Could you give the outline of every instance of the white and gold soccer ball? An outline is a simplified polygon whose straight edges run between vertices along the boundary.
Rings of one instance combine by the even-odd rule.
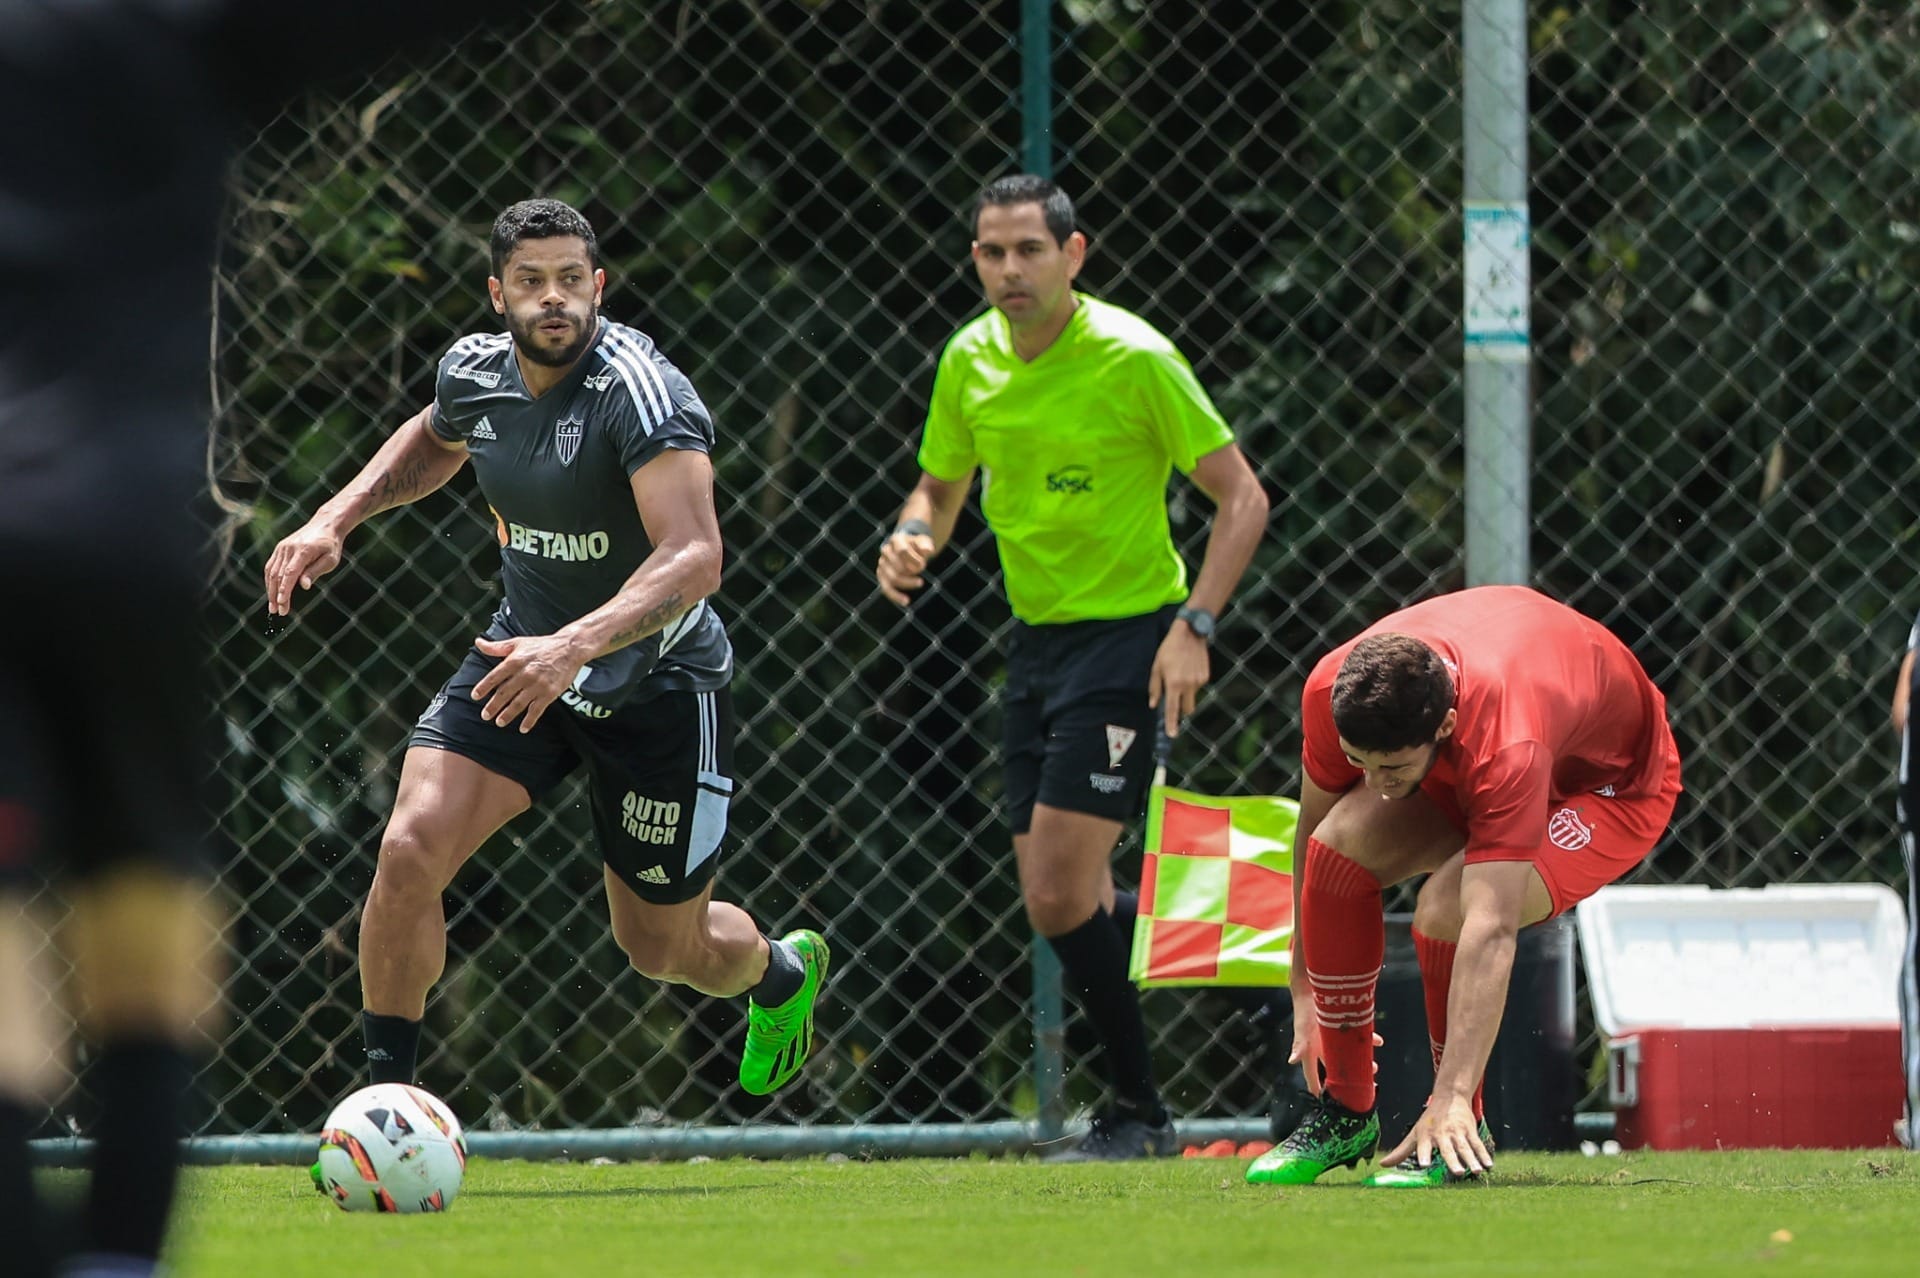
[[[331,1113],[322,1132],[313,1176],[317,1187],[343,1210],[408,1214],[443,1211],[450,1207],[461,1187],[467,1156],[462,1126],[445,1103],[419,1087],[388,1082],[366,1087],[345,1098]]]

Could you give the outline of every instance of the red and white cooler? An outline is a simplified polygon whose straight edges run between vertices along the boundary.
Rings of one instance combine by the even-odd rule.
[[[1611,886],[1579,905],[1576,918],[1596,1021],[1608,1042],[1608,1090],[1621,1146],[1660,1149],[1877,1147],[1891,1145],[1903,1105],[1897,990],[1906,927],[1902,900],[1886,885],[1853,884],[1722,890],[1703,887]]]

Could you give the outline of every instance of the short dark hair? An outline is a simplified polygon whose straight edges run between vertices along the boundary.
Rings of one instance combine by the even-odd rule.
[[[1369,636],[1354,646],[1339,668],[1332,691],[1332,714],[1338,734],[1351,746],[1369,752],[1389,753],[1432,743],[1455,698],[1454,680],[1437,652],[1418,639],[1398,632]]]
[[[490,238],[491,268],[495,278],[501,276],[509,256],[523,241],[571,237],[577,237],[585,242],[591,267],[598,268],[600,264],[595,233],[585,217],[575,209],[561,201],[545,198],[536,198],[515,203],[500,213],[494,223]]]
[[[1051,180],[1031,174],[1016,174],[996,179],[982,190],[974,205],[971,222],[976,237],[981,213],[986,206],[1007,206],[1036,203],[1041,205],[1046,226],[1058,244],[1064,246],[1066,240],[1077,229],[1075,211],[1071,199]]]

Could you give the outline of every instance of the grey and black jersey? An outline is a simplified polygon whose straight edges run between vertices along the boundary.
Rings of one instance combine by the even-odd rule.
[[[637,510],[630,477],[669,448],[711,452],[716,437],[711,415],[689,382],[643,332],[603,319],[593,343],[563,380],[535,399],[522,381],[510,334],[467,335],[452,346],[440,362],[430,428],[441,438],[466,444],[500,544],[504,598],[490,632],[499,635],[547,634],[608,602],[653,550]],[[727,684],[733,653],[715,610],[704,600],[663,630],[588,663],[565,702],[579,713],[605,713],[623,701],[669,690],[711,691]]]

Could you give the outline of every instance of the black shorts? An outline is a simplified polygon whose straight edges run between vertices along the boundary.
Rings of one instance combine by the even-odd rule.
[[[1035,803],[1123,822],[1141,815],[1153,769],[1154,723],[1160,712],[1148,705],[1148,684],[1156,651],[1172,623],[1175,607],[1170,605],[1156,612],[1131,618],[1035,626],[1015,621],[1008,653],[1004,706],[1005,792],[1012,833],[1027,833]]]
[[[84,878],[123,864],[138,864],[184,875],[207,873],[212,714],[204,676],[207,644],[201,628],[197,585],[183,573],[169,586],[160,572],[126,576],[0,572],[0,586],[13,620],[0,630],[0,888],[22,890],[53,876]]]
[[[644,901],[672,905],[697,897],[714,880],[735,784],[732,750],[734,723],[729,689],[663,692],[610,709],[592,708],[585,713],[556,700],[530,733],[521,733],[517,722],[504,728],[482,720],[471,690],[496,661],[474,650],[435,697],[411,734],[409,745],[450,750],[522,785],[536,800],[584,762],[593,824],[604,863]]]

